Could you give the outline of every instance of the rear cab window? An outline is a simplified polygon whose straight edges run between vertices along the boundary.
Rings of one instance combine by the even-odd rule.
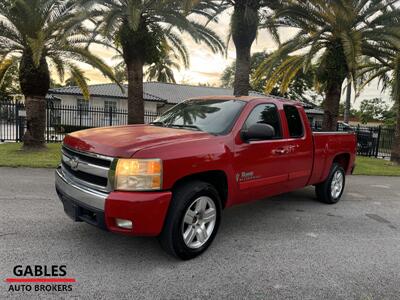
[[[271,126],[275,129],[275,134],[274,139],[282,138],[282,133],[280,120],[278,110],[274,104],[268,103],[266,104],[259,104],[252,110],[244,124],[243,129],[246,130],[255,124],[267,124]]]
[[[302,120],[300,114],[298,110],[295,106],[289,105],[284,105],[284,111],[287,121],[289,132],[290,137],[293,138],[300,138],[304,136],[304,128]]]

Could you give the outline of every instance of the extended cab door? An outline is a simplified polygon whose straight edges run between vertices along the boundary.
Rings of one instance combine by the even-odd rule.
[[[240,130],[247,130],[252,124],[262,123],[271,125],[275,130],[275,136],[269,140],[262,140],[244,141],[239,134],[235,141],[235,145],[233,167],[235,174],[238,187],[239,195],[237,202],[244,202],[282,193],[286,191],[285,186],[288,180],[288,163],[284,153],[286,142],[283,138],[283,133],[280,115],[277,106],[271,103],[262,103],[255,106],[249,113]]]
[[[306,186],[310,178],[312,172],[313,158],[314,153],[313,148],[313,143],[311,130],[308,124],[307,117],[302,108],[292,105],[284,105],[283,108],[287,125],[285,131],[285,145],[286,153],[284,154],[286,163],[289,167],[288,171],[289,173],[288,186],[288,191],[297,189]]]

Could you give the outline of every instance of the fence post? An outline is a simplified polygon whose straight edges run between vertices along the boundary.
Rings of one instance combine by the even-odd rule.
[[[49,108],[50,110],[49,102],[47,102],[46,105],[46,141],[48,144],[49,140],[49,138],[50,124],[51,126],[50,121],[50,117]]]
[[[3,135],[3,125],[2,127],[3,123],[2,125],[3,121],[3,112],[2,101],[0,101],[0,142],[4,142]]]
[[[359,153],[363,154],[360,152],[360,150],[358,146],[359,136],[360,126],[361,125],[357,124],[356,130],[356,134],[357,150],[357,154],[361,154]]]
[[[18,124],[19,130],[19,141],[21,142],[23,139],[25,127],[25,119],[26,121],[25,117],[21,116],[20,117],[19,115],[18,120],[19,126]]]
[[[379,149],[381,134],[381,129],[382,129],[381,125],[379,125],[378,130],[378,134],[376,143],[375,158],[378,158],[379,153]]]
[[[113,109],[111,105],[109,108],[109,126],[112,126],[113,124],[112,120],[113,114]]]
[[[375,145],[372,144],[371,147],[368,148],[368,157],[374,156],[374,153],[375,149],[371,148]],[[374,139],[374,135],[372,127],[369,127],[369,131],[370,133],[369,138],[371,142],[372,143],[373,143]]]
[[[18,142],[19,140],[19,103],[17,102],[15,102],[15,117],[14,115],[15,121],[15,141]]]
[[[79,105],[79,113],[80,121],[79,122],[81,128],[82,126],[82,105]]]

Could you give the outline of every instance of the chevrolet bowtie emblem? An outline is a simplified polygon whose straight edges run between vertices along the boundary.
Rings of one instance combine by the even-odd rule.
[[[72,170],[77,171],[79,166],[79,159],[76,157],[72,157],[74,158],[71,158],[70,162],[70,166]]]

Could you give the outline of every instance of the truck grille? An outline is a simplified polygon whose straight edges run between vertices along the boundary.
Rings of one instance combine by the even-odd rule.
[[[65,174],[77,183],[99,191],[107,192],[111,190],[111,186],[108,179],[108,175],[113,159],[112,157],[103,156],[91,153],[74,150],[63,145],[62,148],[62,169]]]

